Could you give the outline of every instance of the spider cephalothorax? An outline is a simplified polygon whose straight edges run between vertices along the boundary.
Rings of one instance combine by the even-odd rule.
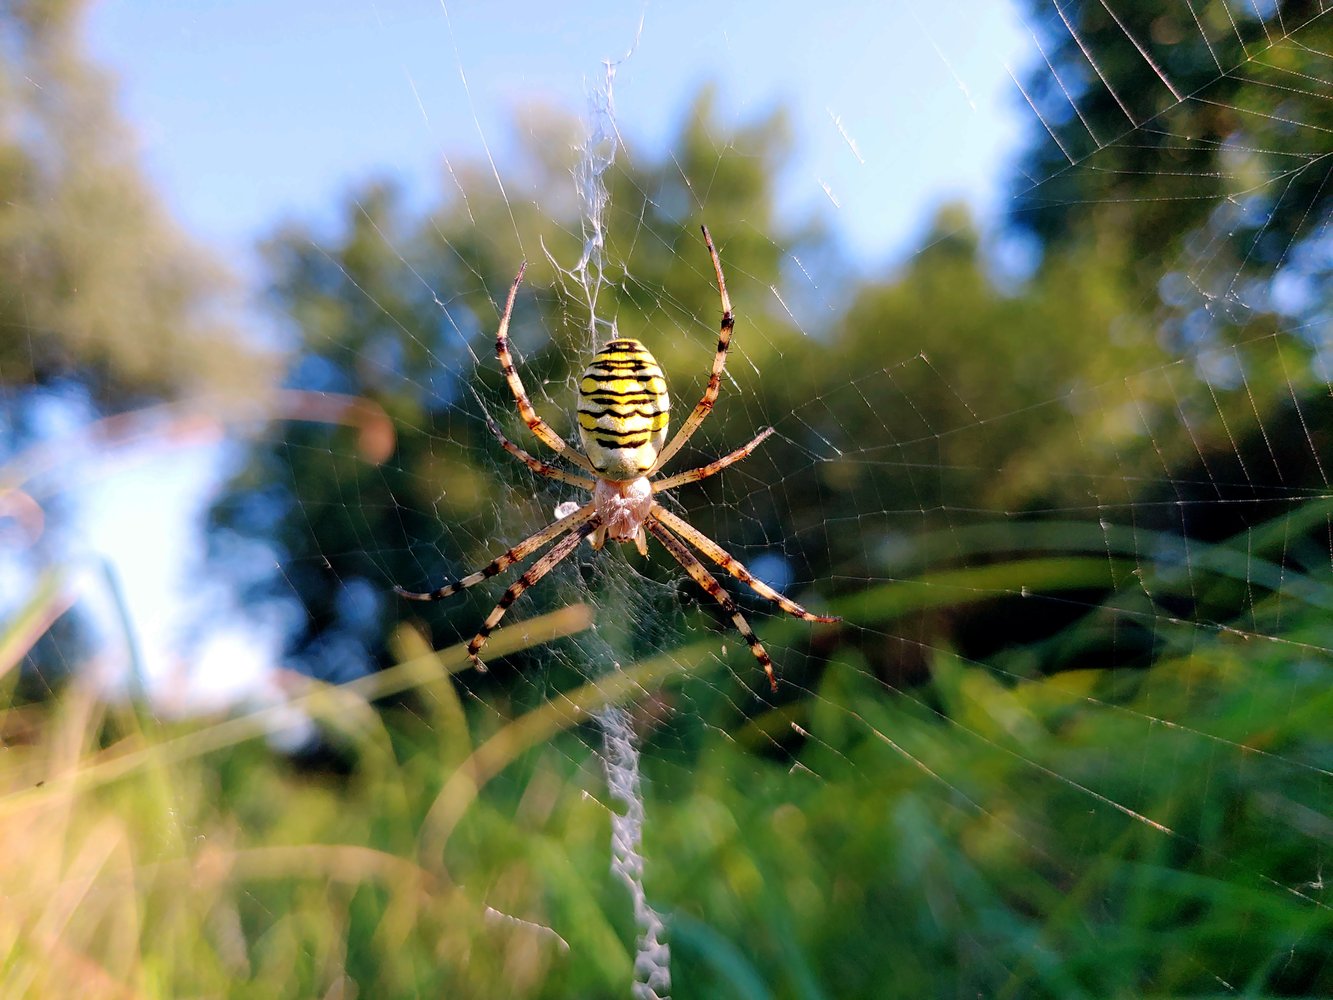
[[[664,374],[650,352],[638,340],[614,339],[595,355],[579,381],[578,423],[585,454],[575,451],[537,415],[522,385],[508,348],[508,325],[526,266],[521,267],[510,289],[496,339],[497,358],[525,423],[539,440],[592,476],[574,474],[539,460],[508,440],[490,417],[487,424],[502,446],[538,474],[591,491],[593,499],[516,545],[481,570],[431,592],[417,593],[395,588],[405,598],[427,601],[446,598],[497,574],[551,542],[560,539],[510,586],[468,646],[469,655],[480,666],[478,653],[513,601],[577,548],[585,537],[599,550],[606,541],[634,542],[641,553],[647,554],[647,533],[651,533],[732,619],[766,673],[773,691],[778,689],[770,657],[732,599],[691,550],[690,546],[793,616],[809,621],[836,622],[838,617],[814,615],[760,581],[715,542],[653,500],[654,494],[709,477],[750,454],[773,430],[768,427],[743,447],[705,466],[660,479],[652,478],[694,433],[711,410],[719,392],[734,321],[720,261],[706,226],[702,230],[714,268],[723,310],[717,350],[703,397],[668,444],[667,435],[669,401]]]

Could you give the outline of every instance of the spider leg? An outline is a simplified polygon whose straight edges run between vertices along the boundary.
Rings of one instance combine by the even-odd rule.
[[[813,614],[797,603],[785,597],[752,575],[743,564],[706,535],[675,514],[655,503],[651,509],[651,516],[661,522],[688,542],[732,576],[744,583],[761,596],[775,603],[784,611],[793,616],[807,621],[829,623],[841,621],[840,617]]]
[[[590,478],[567,472],[534,457],[507,439],[494,419],[487,413],[485,417],[488,428],[497,439],[505,450],[528,466],[531,470],[542,476],[590,490],[594,487],[595,481]]]
[[[760,432],[757,436],[744,446],[704,466],[670,476],[652,483],[653,492],[661,492],[704,479],[717,473],[748,456],[768,437],[775,431],[770,427]]]
[[[496,606],[487,617],[478,632],[468,644],[467,652],[477,669],[485,671],[485,667],[478,655],[492,631],[504,616],[511,605],[530,587],[537,583],[559,563],[571,554],[585,538],[595,530],[598,522],[591,520],[570,533],[530,566],[505,592]],[[576,517],[584,512],[580,511],[569,517]]]
[[[484,568],[455,582],[446,584],[434,591],[421,593],[408,591],[400,587],[394,586],[395,592],[404,598],[417,601],[438,601],[471,587],[503,571],[515,562],[524,558],[563,533],[583,525],[595,516],[595,505],[591,503],[556,521],[530,536],[501,555]]]
[[[685,444],[702,423],[713,407],[720,390],[721,381],[734,324],[734,315],[725,284],[720,260],[707,227],[702,225],[702,230],[715,271],[722,305],[722,313],[718,345],[707,386],[701,400],[671,440],[658,454],[657,460],[648,475],[653,475]]]
[[[508,329],[518,289],[526,270],[526,261],[521,267],[510,289],[496,339],[496,351],[502,372],[508,383],[522,417],[530,430],[548,447],[588,472],[596,474],[590,462],[582,455],[569,446],[535,411],[524,389],[508,347]]]
[[[778,687],[770,657],[733,600],[687,546],[658,521],[651,519],[644,523],[647,530],[653,534],[696,582],[730,615],[733,622],[742,635],[767,676],[773,693],[777,693]]]

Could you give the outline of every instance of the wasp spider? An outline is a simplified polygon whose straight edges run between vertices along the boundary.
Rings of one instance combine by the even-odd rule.
[[[537,459],[507,439],[493,419],[487,417],[488,426],[505,450],[540,475],[591,491],[590,501],[514,546],[481,570],[422,594],[394,588],[402,597],[420,601],[442,600],[506,570],[509,566],[559,539],[508,588],[468,646],[469,657],[480,668],[479,652],[510,606],[588,538],[595,550],[608,540],[634,543],[641,554],[647,555],[647,536],[650,532],[731,618],[765,672],[775,693],[777,684],[770,657],[737,606],[689,546],[793,616],[812,622],[837,622],[840,618],[813,614],[759,580],[721,546],[655,501],[655,494],[709,477],[749,455],[774,429],[766,428],[742,448],[699,468],[658,479],[652,479],[700,427],[718,397],[734,321],[720,261],[707,227],[702,230],[716,275],[722,306],[720,334],[709,380],[701,400],[668,444],[667,435],[669,400],[663,371],[651,354],[637,339],[614,339],[596,354],[580,379],[578,421],[584,454],[575,451],[535,412],[518,375],[508,345],[508,326],[526,263],[520,269],[510,289],[496,339],[496,355],[523,419],[536,438],[592,477],[569,472]]]

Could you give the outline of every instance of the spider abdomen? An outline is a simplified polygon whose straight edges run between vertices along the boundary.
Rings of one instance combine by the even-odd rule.
[[[587,457],[598,474],[611,481],[622,482],[640,478],[652,468],[666,439],[669,401],[665,379],[661,368],[648,350],[636,339],[618,339],[610,342],[593,358],[581,377],[578,405],[578,419],[582,444]]]

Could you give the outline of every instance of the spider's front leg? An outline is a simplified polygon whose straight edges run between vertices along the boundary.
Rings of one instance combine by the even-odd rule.
[[[734,313],[726,287],[720,260],[707,226],[701,226],[715,272],[722,306],[722,312],[718,344],[706,389],[700,401],[669,443],[660,451],[654,464],[648,475],[654,475],[691,437],[711,411],[718,396],[734,326]]]
[[[508,346],[508,330],[517,293],[527,267],[525,261],[511,285],[496,337],[496,351],[501,370],[510,388],[522,417],[532,433],[556,453],[561,455],[588,472],[595,472],[590,462],[566,443],[536,412],[523,386]]]

